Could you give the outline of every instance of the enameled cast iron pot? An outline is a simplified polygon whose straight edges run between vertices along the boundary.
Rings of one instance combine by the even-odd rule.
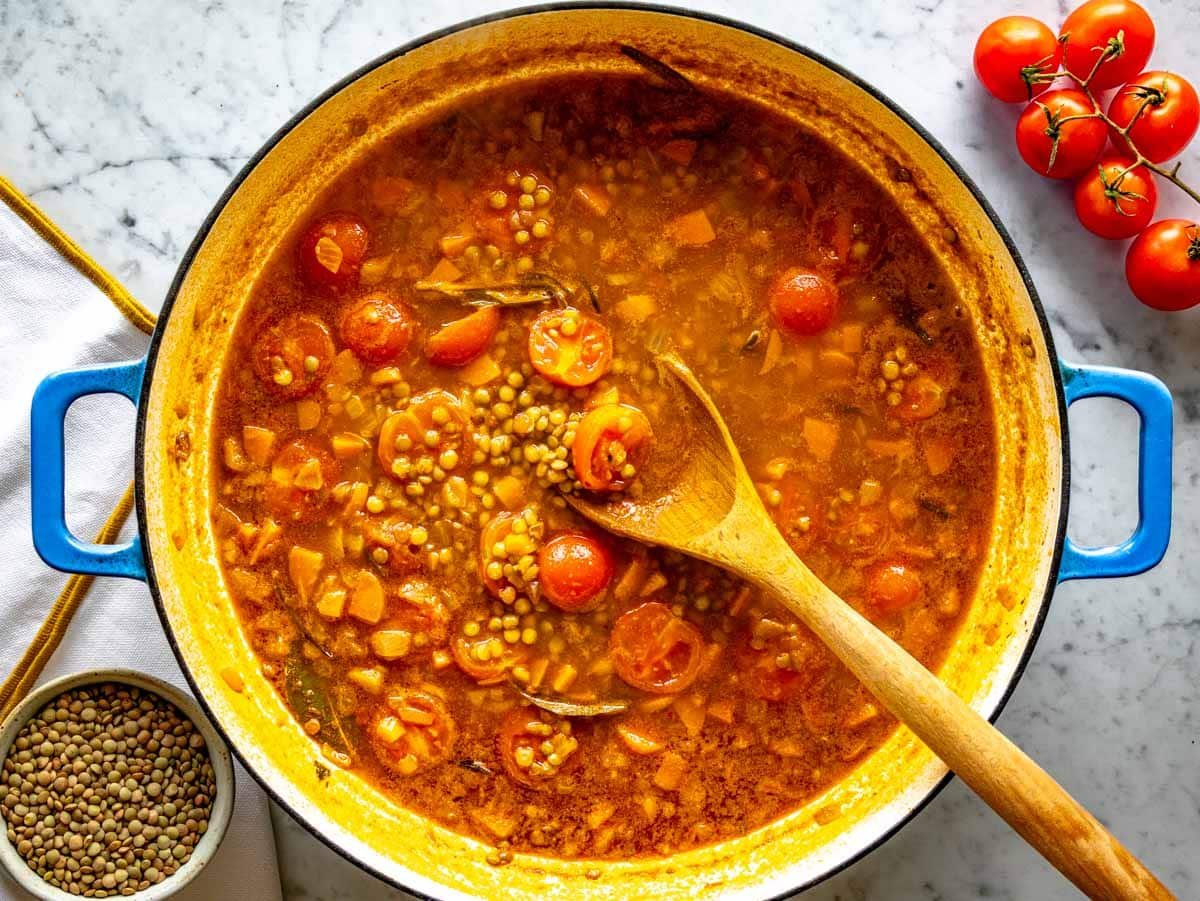
[[[997,715],[1028,658],[1056,581],[1134,574],[1159,562],[1169,535],[1172,411],[1166,387],[1148,374],[1059,363],[1041,305],[1010,239],[979,192],[942,148],[878,92],[805,48],[734,22],[667,9],[613,5],[536,8],[474,21],[418,40],[366,66],[317,100],[274,136],[240,174],[199,231],[174,280],[145,360],[59,373],[44,380],[33,399],[33,517],[36,548],[48,564],[67,571],[145,579],[191,686],[241,761],[274,798],[329,846],[390,883],[428,896],[499,898],[766,897],[809,887],[879,844],[915,813],[946,780],[946,768],[903,728],[848,777],[796,812],[747,836],[661,860],[613,862],[564,861],[519,854],[509,866],[490,867],[481,844],[442,828],[393,803],[351,772],[318,765],[316,750],[265,678],[243,634],[221,577],[209,514],[212,408],[226,348],[251,287],[270,255],[304,216],[309,199],[362,153],[413,122],[442,114],[466,98],[504,85],[562,73],[632,72],[636,65],[617,48],[629,44],[667,63],[702,88],[728,91],[777,111],[832,142],[885,187],[928,242],[957,289],[978,341],[994,404],[999,485],[995,518],[977,598],[940,676],[985,716]],[[64,521],[62,419],[72,400],[102,391],[123,394],[138,406],[136,472],[139,537],[121,547],[86,545],[69,534]],[[1124,399],[1140,413],[1139,527],[1116,548],[1079,548],[1067,539],[1067,403],[1096,394]],[[232,667],[246,682],[235,692],[220,673]]]

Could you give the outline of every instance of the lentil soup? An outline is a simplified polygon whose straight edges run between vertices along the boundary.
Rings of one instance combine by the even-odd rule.
[[[993,418],[974,339],[935,258],[878,187],[834,148],[747,102],[680,91],[656,78],[561,79],[494,95],[390,140],[334,181],[258,281],[229,354],[217,402],[214,522],[228,585],[251,643],[322,761],[353,769],[405,806],[493,845],[488,860],[501,865],[516,851],[595,859],[667,854],[743,834],[792,810],[861,763],[896,726],[846,670],[782,607],[712,566],[597,532],[566,507],[563,493],[636,491],[651,447],[669,447],[679,415],[653,361],[656,349],[675,347],[714,396],[780,530],[817,575],[932,669],[954,640],[986,550],[994,498]],[[569,703],[563,716],[531,706],[522,693],[551,694]]]

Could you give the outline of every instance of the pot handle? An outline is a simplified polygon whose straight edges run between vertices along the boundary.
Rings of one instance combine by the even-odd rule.
[[[64,467],[65,461],[63,420],[71,404],[82,396],[112,392],[125,396],[136,406],[140,396],[145,360],[66,370],[47,376],[38,386],[33,396],[31,416],[31,498],[33,543],[39,555],[49,566],[62,571],[81,574],[117,576],[145,580],[146,572],[140,535],[121,545],[105,545],[82,542],[70,532],[65,519]]]
[[[1102,578],[1135,575],[1154,567],[1164,556],[1170,537],[1172,497],[1173,410],[1170,392],[1160,380],[1147,373],[1101,366],[1071,365],[1060,362],[1067,405],[1082,398],[1102,396],[1122,400],[1137,410],[1140,420],[1138,475],[1139,521],[1132,535],[1120,544],[1106,547],[1080,547],[1065,537],[1058,577],[1060,582],[1083,578]]]

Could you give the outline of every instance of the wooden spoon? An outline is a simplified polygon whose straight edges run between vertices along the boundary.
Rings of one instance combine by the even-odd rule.
[[[892,714],[905,724],[1018,833],[1082,891],[1095,898],[1158,899],[1174,897],[1112,834],[1025,754],[910,655],[822,583],[792,551],[769,517],[716,407],[687,365],[671,352],[658,357],[662,366],[691,392],[677,392],[690,413],[689,425],[641,469],[637,497],[626,493],[601,501],[598,497],[568,496],[569,503],[581,514],[614,533],[646,543],[668,547],[723,567],[772,595],[795,613]]]

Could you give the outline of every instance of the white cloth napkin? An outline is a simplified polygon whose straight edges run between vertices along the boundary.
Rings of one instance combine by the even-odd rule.
[[[29,452],[29,413],[32,394],[41,378],[52,371],[78,365],[134,359],[144,354],[148,338],[127,322],[107,298],[0,201],[0,479],[0,570],[5,588],[0,597],[0,668],[9,673],[35,634],[67,577],[43,565],[32,545],[30,521]],[[91,668],[121,666],[147,672],[189,691],[170,649],[145,584],[128,580],[97,578],[39,682]],[[68,521],[77,536],[90,541],[111,512],[132,476],[134,408],[122,397],[105,396],[80,400],[68,416],[66,429]],[[267,796],[235,762],[237,784],[234,816],[219,852],[194,881],[176,896],[183,901],[271,901],[282,897]],[[5,875],[0,875],[0,899],[30,898]],[[133,528],[133,515],[124,532]]]

